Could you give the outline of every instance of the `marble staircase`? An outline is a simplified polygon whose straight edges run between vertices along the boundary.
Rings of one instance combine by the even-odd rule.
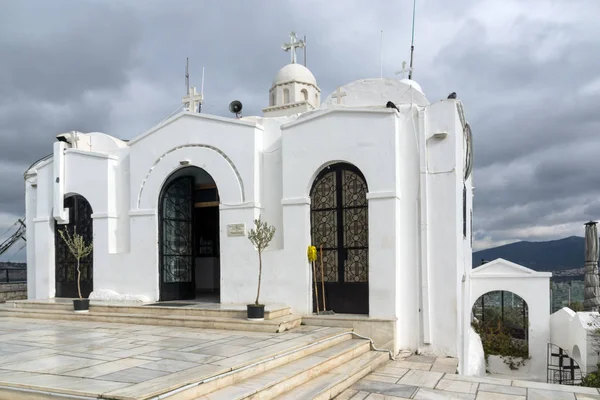
[[[388,353],[372,351],[368,340],[354,338],[348,333],[307,349],[300,350],[295,354],[274,361],[263,366],[258,365],[246,373],[240,373],[211,385],[197,386],[194,390],[173,399],[224,400],[259,399],[331,399],[339,394],[389,360]]]
[[[25,318],[34,318],[102,322],[173,326],[263,332],[282,332],[300,326],[302,320],[301,316],[293,315],[289,306],[267,306],[264,321],[247,321],[245,306],[189,302],[189,305],[182,305],[182,301],[176,306],[120,302],[116,303],[101,301],[91,301],[89,313],[73,313],[72,300],[66,299],[8,301],[0,306],[0,317],[5,316]]]

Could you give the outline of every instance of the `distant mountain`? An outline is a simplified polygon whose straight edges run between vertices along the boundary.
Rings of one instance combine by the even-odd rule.
[[[502,258],[516,263],[537,271],[556,271],[583,268],[585,255],[585,242],[583,237],[572,236],[563,239],[543,242],[535,242],[523,241],[479,251],[473,253],[473,267],[481,266],[481,260],[491,261],[497,258]]]

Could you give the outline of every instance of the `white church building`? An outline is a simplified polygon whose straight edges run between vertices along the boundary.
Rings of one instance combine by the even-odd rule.
[[[324,277],[328,309],[362,319],[392,321],[393,348],[417,350],[467,359],[471,314],[470,281],[472,249],[472,139],[461,101],[455,98],[428,100],[418,83],[412,80],[387,78],[363,79],[345,84],[327,96],[322,94],[314,74],[296,61],[292,39],[292,61],[277,72],[270,88],[265,88],[263,115],[222,117],[198,111],[201,96],[192,89],[184,99],[185,109],[127,142],[102,132],[58,134],[52,155],[33,164],[25,173],[26,203],[28,299],[77,298],[76,267],[57,230],[74,229],[93,243],[93,252],[82,264],[83,297],[136,299],[153,302],[204,298],[223,303],[253,303],[258,282],[258,257],[246,235],[257,217],[276,227],[275,237],[263,255],[261,302],[291,305],[294,313],[305,315],[314,313],[313,272],[306,255],[309,244],[323,249]]]

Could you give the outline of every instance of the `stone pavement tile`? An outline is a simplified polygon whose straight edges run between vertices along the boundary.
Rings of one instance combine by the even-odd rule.
[[[454,374],[447,374],[443,377],[446,379],[463,381],[492,384],[510,386],[512,381],[505,379],[485,377],[474,376],[470,376]]]
[[[104,363],[105,361],[58,355],[50,355],[44,358],[2,365],[1,364],[0,369],[4,369],[20,371],[53,374],[60,374],[69,371]]]
[[[356,393],[349,399],[354,400],[363,400],[367,398],[371,393],[363,391],[353,391]],[[335,399],[337,400],[337,398]]]
[[[113,357],[126,358],[151,352],[156,351],[160,349],[160,347],[154,346],[142,346],[130,349],[123,350],[108,354]]]
[[[116,361],[109,362],[85,368],[75,370],[63,373],[62,375],[77,377],[95,378],[104,375],[134,367],[140,366],[152,362],[147,360],[131,359],[124,359]]]
[[[451,366],[458,367],[458,359],[451,357],[439,357],[435,360],[434,364],[443,365],[447,365]]]
[[[148,369],[138,367],[130,368],[109,374],[98,376],[97,379],[107,381],[120,382],[135,383],[139,383],[155,379],[169,374],[169,372],[160,371]]]
[[[72,394],[87,395],[93,394],[95,398],[99,394],[123,388],[130,385],[129,383],[105,381],[101,380],[46,374],[42,374],[25,372],[21,372],[3,377],[3,381],[26,388],[35,388],[54,389]]]
[[[431,368],[432,364],[428,363],[417,362],[403,361],[393,361],[390,363],[386,365],[388,365],[399,368],[405,368],[415,370],[424,370],[429,371]]]
[[[138,356],[135,358],[141,358],[148,357],[148,359],[153,359],[156,361],[162,359],[168,359],[198,363],[198,364],[203,363],[208,364],[225,358],[221,356],[215,356],[200,354],[190,353],[181,351],[159,350],[158,351],[147,353],[142,356]]]
[[[434,388],[443,376],[443,373],[426,371],[414,370],[409,370],[398,382],[399,384],[410,385],[429,388]]]
[[[253,344],[264,342],[264,338],[249,338],[245,337],[247,338],[240,338],[232,340],[226,343],[232,345],[247,346]]]
[[[436,390],[440,390],[447,391],[463,393],[476,394],[479,384],[474,382],[458,381],[449,380],[445,379],[441,379],[435,387]]]
[[[524,396],[528,393],[526,388],[517,387],[502,385],[496,385],[492,384],[482,383],[479,387],[479,391],[498,393],[505,394],[519,395]],[[506,381],[509,382],[511,381]]]
[[[154,361],[158,361],[162,359],[161,357],[155,357],[144,355],[137,355],[139,356],[134,356],[130,358],[136,359]]]
[[[199,364],[185,361],[181,361],[168,359],[163,359],[163,360],[146,363],[140,367],[141,368],[160,371],[171,372],[177,372],[199,366]]]
[[[366,380],[379,381],[379,382],[396,383],[399,379],[399,377],[391,376],[387,375],[373,374],[369,374],[362,379]]]
[[[76,352],[66,351],[60,350],[54,354],[60,355],[69,356],[88,359],[106,361],[116,361],[120,359],[119,357],[113,357],[108,355],[92,354],[85,352]]]
[[[367,400],[406,400],[409,398],[396,396],[384,395],[375,393],[371,393],[364,399]],[[355,398],[351,399],[354,400],[354,399]]]
[[[439,372],[452,374],[456,374],[457,370],[457,367],[451,366],[451,365],[437,364],[434,363],[431,368],[430,371],[435,372]]]
[[[237,355],[248,352],[252,350],[257,350],[244,346],[239,346],[223,344],[218,344],[220,345],[211,346],[203,348],[194,352],[194,353],[210,355],[214,355],[218,356],[229,357]]]
[[[431,389],[420,388],[416,394],[413,398],[416,400],[472,400],[476,399],[475,394],[460,393],[456,392],[443,391]]]
[[[396,380],[398,380],[406,374],[409,370],[406,368],[400,368],[392,366],[394,364],[387,364],[384,366],[379,368],[374,371],[376,374],[392,376],[392,377],[396,377]]]
[[[414,362],[426,363],[433,364],[436,360],[437,357],[431,356],[411,355],[406,358],[405,361]]]
[[[389,383],[365,380],[362,380],[351,386],[351,389],[373,393],[382,394],[392,396],[410,398],[415,393],[418,388],[415,386],[411,386],[400,384],[393,384]]]
[[[563,392],[550,390],[536,389],[528,388],[527,400],[575,400],[575,396],[574,393]]]
[[[11,344],[0,342],[0,353],[8,354],[11,353],[17,353],[29,351],[38,349],[36,347],[24,345]]]
[[[563,385],[559,385],[540,382],[527,381],[513,380],[512,385],[518,387],[522,387],[534,389],[538,389],[550,391],[561,392],[567,392],[585,394],[590,394],[597,395],[599,391],[595,388],[577,386]]]
[[[57,353],[57,350],[53,349],[36,349],[34,350],[27,351],[16,353],[11,353],[0,357],[0,365],[9,364],[15,362],[22,362],[36,359],[43,358],[49,355]]]
[[[488,392],[479,392],[477,395],[476,400],[526,400],[525,396],[514,395]]]
[[[579,400],[600,400],[600,395],[579,394],[576,394],[576,399]]]

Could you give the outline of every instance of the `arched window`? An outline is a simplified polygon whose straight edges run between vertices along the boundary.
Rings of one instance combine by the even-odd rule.
[[[318,106],[319,102],[319,100],[318,93],[315,93],[315,101],[314,106]]]
[[[270,105],[273,106],[277,103],[275,101],[276,99],[276,95],[274,90],[271,94]]]
[[[304,101],[308,101],[308,93],[306,89],[302,89],[301,91],[303,98]]]
[[[290,96],[289,89],[285,88],[287,89],[284,89],[284,104],[288,104],[290,101]]]

